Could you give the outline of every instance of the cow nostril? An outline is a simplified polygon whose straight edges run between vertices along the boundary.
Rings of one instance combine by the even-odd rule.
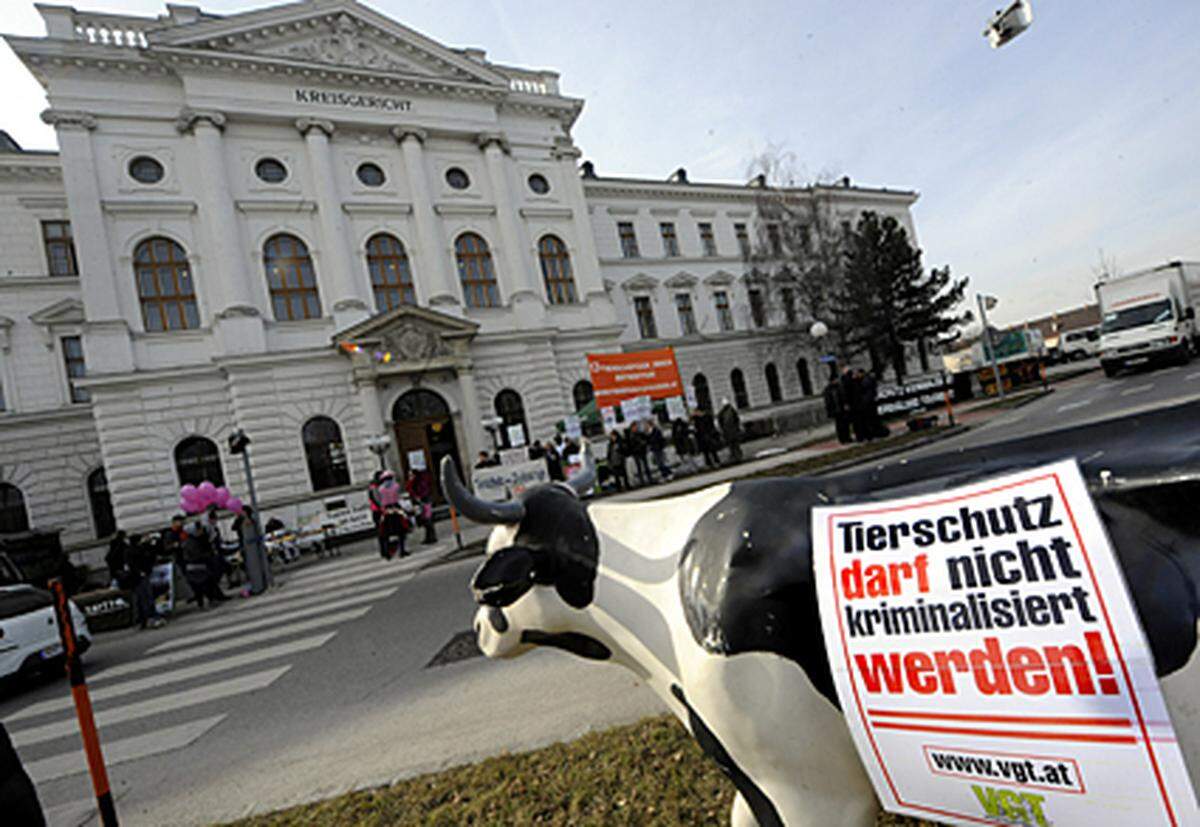
[[[475,634],[478,636],[481,630],[481,623],[476,620],[473,626]]]
[[[501,634],[507,631],[509,627],[507,619],[504,613],[501,609],[493,607],[488,611],[488,619],[494,630]]]

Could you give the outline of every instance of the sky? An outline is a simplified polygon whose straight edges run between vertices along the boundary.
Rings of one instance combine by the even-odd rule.
[[[563,93],[586,100],[573,137],[600,174],[663,178],[682,165],[692,180],[745,181],[752,158],[769,145],[793,152],[804,176],[848,175],[857,184],[917,190],[914,224],[926,267],[944,266],[1000,300],[991,319],[1005,325],[1088,302],[1101,254],[1125,271],[1177,259],[1200,260],[1200,62],[1200,4],[1194,0],[1110,1],[1033,0],[1034,26],[998,51],[989,48],[981,30],[1000,0],[907,0],[889,3],[834,0],[655,1],[618,0],[373,0],[373,8],[449,46],[481,46],[495,62],[559,71]],[[0,126],[28,148],[53,148],[55,134],[37,118],[46,105],[42,90],[7,48],[0,45]],[[1,0],[0,32],[40,36],[45,32],[31,0]],[[161,14],[162,0],[83,0],[76,7],[134,14]],[[265,3],[210,0],[199,5],[216,13],[249,10]]]

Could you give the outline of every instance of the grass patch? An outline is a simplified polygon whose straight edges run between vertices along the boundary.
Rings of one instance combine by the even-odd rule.
[[[475,764],[409,779],[386,787],[350,793],[328,800],[234,822],[237,827],[403,827],[407,825],[628,825],[727,825],[735,789],[673,717],[663,715],[518,755],[503,755]],[[930,824],[882,813],[877,824],[895,827]]]
[[[986,410],[1004,410],[1017,408],[1041,398],[1051,393],[1053,389],[1039,389],[1039,390],[1011,395],[972,408],[971,412]]]
[[[745,475],[741,479],[760,477],[801,476],[833,466],[871,457],[882,452],[889,452],[913,443],[922,441],[948,430],[949,426],[939,425],[925,430],[913,432],[905,431],[896,436],[892,436],[878,441],[855,444],[826,453]]]

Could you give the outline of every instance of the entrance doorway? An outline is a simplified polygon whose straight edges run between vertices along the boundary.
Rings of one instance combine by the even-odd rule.
[[[428,389],[414,389],[405,393],[395,402],[392,411],[397,446],[400,456],[402,472],[406,478],[417,451],[423,456],[425,467],[431,471],[433,478],[435,504],[440,505],[444,500],[441,490],[438,470],[443,457],[450,456],[461,474],[462,465],[459,458],[454,424],[448,405],[440,395]]]

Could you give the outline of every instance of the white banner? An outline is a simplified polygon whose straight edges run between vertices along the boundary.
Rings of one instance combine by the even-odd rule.
[[[627,399],[621,402],[621,407],[623,416],[626,423],[643,420],[650,418],[652,414],[652,403],[649,396],[639,396],[633,398]]]
[[[510,499],[524,492],[527,488],[549,482],[547,466],[545,460],[533,460],[513,465],[475,469],[472,475],[475,494],[483,499],[498,501]]]
[[[426,459],[424,450],[419,449],[407,452],[407,459],[409,470],[426,470]]]
[[[618,425],[614,408],[610,407],[603,407],[601,412],[605,433],[609,433],[617,429]]]
[[[564,425],[565,435],[570,438],[578,440],[582,437],[582,428],[580,418],[574,414],[569,414],[564,421]]]
[[[518,423],[507,427],[507,432],[510,446],[514,448],[521,447],[526,444],[525,437],[525,430],[523,425]]]
[[[842,708],[861,758],[885,809],[940,822],[1083,825],[1188,825],[1200,823],[1197,806],[1154,671],[1154,663],[1111,546],[1075,462],[1069,460],[976,484],[898,500],[812,509],[813,552],[825,641]]]
[[[699,408],[697,397],[694,387],[691,385],[685,385],[685,393],[687,404],[690,409],[695,410]]]
[[[501,466],[513,466],[528,462],[528,451],[524,448],[516,448],[512,449],[502,449],[499,453]]]
[[[678,419],[687,419],[687,414],[683,399],[680,397],[668,397],[666,400],[666,408],[669,419],[673,422]]]

